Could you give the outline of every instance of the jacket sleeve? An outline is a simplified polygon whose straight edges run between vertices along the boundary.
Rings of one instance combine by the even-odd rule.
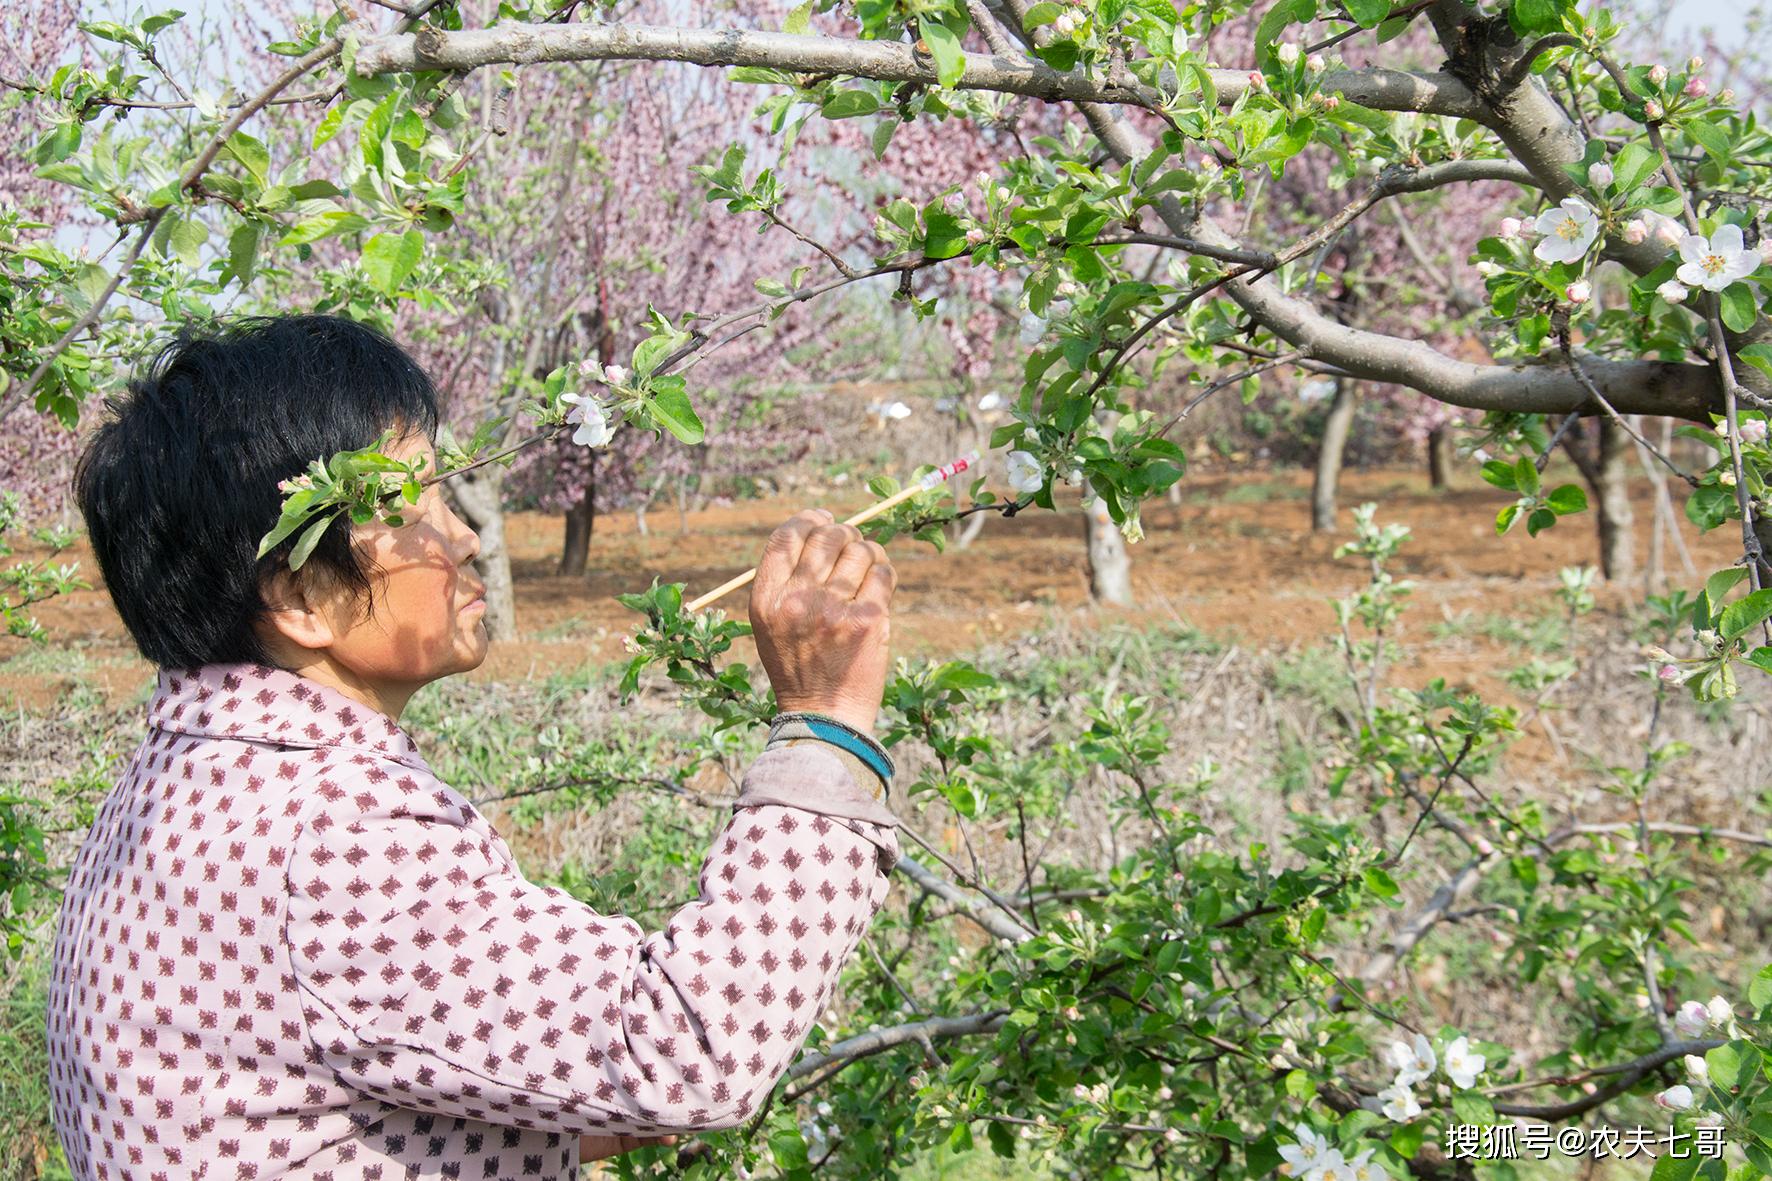
[[[499,1124],[563,1132],[655,1133],[733,1127],[755,1111],[793,1059],[887,890],[887,873],[900,853],[893,827],[839,813],[858,810],[850,772],[825,750],[795,746],[766,751],[746,771],[734,809],[701,868],[699,895],[650,935],[628,917],[600,914],[558,888],[529,883],[517,870],[508,848],[469,802],[428,774],[366,776],[334,789],[307,818],[289,861],[288,945],[306,1016],[310,1060],[335,1072],[342,1085],[400,1106]],[[804,806],[774,801],[803,793]]]

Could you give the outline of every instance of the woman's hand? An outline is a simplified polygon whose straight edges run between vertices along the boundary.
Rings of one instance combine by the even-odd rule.
[[[654,1138],[624,1135],[582,1135],[580,1141],[580,1154],[581,1162],[606,1159],[640,1148],[658,1145],[669,1146],[678,1142],[675,1135]]]
[[[882,545],[864,538],[857,526],[835,522],[827,510],[802,510],[772,532],[751,587],[749,617],[759,654],[782,712],[809,711],[831,715],[865,733],[872,730],[882,700],[887,673],[891,599],[898,577]]]

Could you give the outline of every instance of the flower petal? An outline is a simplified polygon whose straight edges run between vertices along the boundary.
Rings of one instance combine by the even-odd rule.
[[[1695,264],[1701,263],[1705,255],[1709,250],[1709,243],[1704,237],[1692,234],[1686,234],[1681,239],[1678,247],[1681,259],[1686,263]]]
[[[1680,282],[1689,287],[1699,287],[1706,286],[1709,277],[1701,265],[1694,261],[1688,261],[1679,267],[1676,272],[1676,276]]]
[[[1710,241],[1713,252],[1725,255],[1733,254],[1743,250],[1743,237],[1741,227],[1732,223],[1723,225],[1711,235]]]

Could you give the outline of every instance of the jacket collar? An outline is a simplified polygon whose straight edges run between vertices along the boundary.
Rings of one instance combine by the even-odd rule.
[[[217,662],[190,668],[159,670],[157,687],[148,705],[148,727],[191,735],[254,740],[290,746],[358,750],[394,760],[420,770],[429,770],[410,735],[389,717],[325,685],[292,672],[257,662]]]

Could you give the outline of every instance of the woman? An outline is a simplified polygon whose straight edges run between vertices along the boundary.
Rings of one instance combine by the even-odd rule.
[[[574,1177],[580,1161],[674,1132],[734,1126],[755,1112],[795,1055],[883,896],[899,849],[884,798],[892,762],[869,735],[883,694],[894,572],[882,548],[816,510],[797,513],[770,536],[752,586],[749,613],[760,655],[783,709],[702,869],[699,895],[653,933],[521,877],[507,845],[472,804],[434,775],[398,719],[422,684],[479,666],[488,647],[475,535],[431,484],[400,527],[337,520],[297,575],[287,568],[288,541],[260,561],[256,544],[280,516],[279,484],[316,456],[368,445],[390,426],[403,433],[390,453],[434,461],[435,395],[425,374],[391,341],[349,320],[301,315],[250,320],[170,344],[90,440],[76,471],[77,494],[105,582],[138,648],[160,668],[143,740],[103,805],[71,868],[57,930],[48,1021],[53,1118],[75,1177],[118,1181],[211,1178]]]

